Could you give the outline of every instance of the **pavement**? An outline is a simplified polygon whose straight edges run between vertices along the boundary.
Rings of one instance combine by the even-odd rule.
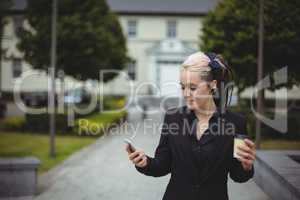
[[[129,123],[123,125],[117,129],[111,131],[111,133],[100,138],[92,145],[73,155],[62,164],[45,174],[39,177],[39,193],[34,200],[64,200],[68,199],[77,200],[97,200],[101,199],[110,200],[155,200],[162,199],[163,194],[167,185],[170,175],[163,177],[157,178],[145,176],[137,172],[131,162],[128,161],[123,138],[132,138],[137,148],[142,147],[148,155],[153,156],[156,145],[157,146],[160,134],[159,129],[159,124],[162,119],[162,114],[159,112],[149,115],[145,121],[141,120],[141,113],[134,109],[130,109],[129,116]],[[239,184],[229,180],[229,197],[233,200],[269,200],[268,196],[255,184],[253,180],[249,180],[247,183]]]

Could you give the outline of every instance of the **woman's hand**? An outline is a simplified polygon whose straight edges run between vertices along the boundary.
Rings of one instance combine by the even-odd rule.
[[[143,150],[136,150],[133,152],[131,152],[128,144],[126,144],[126,150],[128,153],[129,160],[131,160],[133,164],[134,164],[138,167],[146,167],[148,163],[147,162],[147,158]]]
[[[248,171],[252,169],[254,161],[256,157],[256,152],[255,145],[252,141],[248,139],[244,139],[246,146],[238,146],[237,149],[237,155],[241,157],[237,159],[241,162],[241,163],[244,169],[244,170]]]

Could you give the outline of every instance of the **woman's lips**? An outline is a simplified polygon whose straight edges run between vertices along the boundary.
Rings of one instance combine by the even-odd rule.
[[[193,103],[193,100],[187,100],[188,103]]]

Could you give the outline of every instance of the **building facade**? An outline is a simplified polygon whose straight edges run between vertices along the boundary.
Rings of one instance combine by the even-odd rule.
[[[175,0],[153,1],[149,1],[143,0],[139,1],[125,0],[108,0],[111,10],[118,14],[123,31],[127,38],[128,53],[132,61],[127,68],[128,74],[134,82],[135,87],[134,91],[139,94],[154,94],[158,96],[180,96],[179,79],[179,70],[181,64],[187,56],[199,49],[199,40],[201,33],[203,16],[216,6],[217,1],[211,1],[207,0],[203,1],[190,0],[184,1]],[[115,84],[122,82],[120,79]]]
[[[189,0],[184,1],[176,0],[150,1],[142,0],[137,1],[129,0],[107,0],[107,2],[113,12],[117,13],[124,34],[127,38],[128,55],[132,60],[123,71],[123,75],[119,75],[113,80],[106,84],[102,84],[104,93],[109,94],[115,94],[130,95],[134,93],[143,94],[155,94],[159,96],[168,95],[179,96],[179,71],[180,65],[187,56],[193,52],[197,51],[199,43],[199,36],[201,35],[202,19],[208,12],[216,6],[218,0],[201,0],[203,1]],[[12,92],[19,80],[23,80],[24,76],[28,77],[20,89],[25,92],[39,92],[48,91],[48,83],[49,78],[44,71],[36,70],[24,61],[22,52],[18,50],[16,45],[18,41],[18,31],[21,26],[27,25],[23,15],[26,5],[26,0],[14,0],[15,6],[11,9],[12,14],[7,17],[7,23],[4,29],[4,36],[2,39],[2,47],[5,51],[2,56],[1,63],[1,90],[7,92]],[[68,76],[66,82],[69,82],[71,86],[77,85],[76,80]],[[133,86],[129,84],[128,80],[132,81]],[[126,73],[128,77],[124,76]]]

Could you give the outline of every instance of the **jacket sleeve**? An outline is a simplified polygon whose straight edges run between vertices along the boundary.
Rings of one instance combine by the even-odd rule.
[[[155,151],[155,155],[153,158],[147,155],[148,163],[146,167],[139,167],[135,166],[135,167],[139,172],[148,176],[158,177],[167,175],[171,170],[171,154],[169,146],[169,137],[168,133],[169,119],[169,114],[166,113],[164,118],[164,122],[162,126],[160,139],[157,147]]]
[[[231,179],[235,181],[236,182],[242,183],[247,181],[253,177],[254,173],[254,165],[253,165],[251,170],[248,171],[244,170],[242,165],[240,161],[237,159],[233,157],[232,156],[231,166],[229,171]],[[244,134],[248,135],[247,129],[246,126],[247,124],[245,118],[242,118],[242,131],[238,134]]]

